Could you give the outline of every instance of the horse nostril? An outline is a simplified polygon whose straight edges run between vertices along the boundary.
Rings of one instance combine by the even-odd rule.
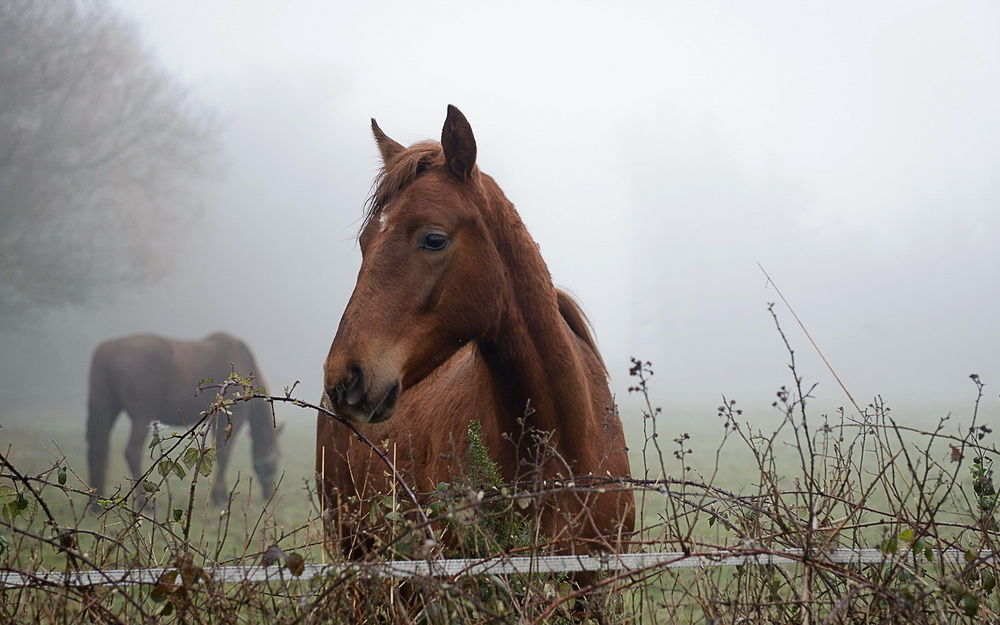
[[[344,385],[346,392],[345,398],[348,405],[355,406],[361,402],[363,398],[363,375],[360,369],[356,366],[350,367],[350,375]]]

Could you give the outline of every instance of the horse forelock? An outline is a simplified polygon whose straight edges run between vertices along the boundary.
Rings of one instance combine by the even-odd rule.
[[[417,178],[419,174],[428,169],[444,164],[444,153],[440,144],[433,141],[425,141],[414,145],[393,157],[383,165],[373,184],[372,191],[366,203],[366,209],[361,228],[363,232],[372,219],[382,214],[394,198]]]

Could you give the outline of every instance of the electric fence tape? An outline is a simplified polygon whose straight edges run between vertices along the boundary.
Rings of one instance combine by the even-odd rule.
[[[776,552],[721,551],[709,554],[689,555],[679,552],[573,555],[529,557],[498,557],[486,559],[459,559],[392,561],[369,563],[307,564],[299,577],[278,566],[229,566],[207,567],[203,570],[211,581],[219,583],[244,583],[306,581],[318,577],[335,577],[346,574],[392,578],[476,576],[480,575],[566,573],[589,571],[641,571],[659,568],[702,568],[746,565],[789,565],[803,562],[802,550],[785,550]],[[80,586],[157,584],[164,574],[174,569],[168,568],[121,570],[82,570],[66,572],[42,571],[31,573],[12,571],[0,571],[0,588],[6,589],[42,586],[76,587]],[[843,564],[869,564],[902,560],[913,555],[907,550],[901,550],[899,554],[888,554],[876,549],[835,549],[812,556],[813,561]],[[952,549],[934,551],[932,557],[947,562],[964,562],[967,552]],[[994,551],[981,551],[980,559],[993,559]]]

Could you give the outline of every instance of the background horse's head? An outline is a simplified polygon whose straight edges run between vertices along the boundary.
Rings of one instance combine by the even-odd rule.
[[[363,260],[356,284],[325,363],[325,389],[337,414],[360,423],[388,420],[401,393],[424,378],[464,344],[480,337],[497,323],[503,271],[487,222],[491,201],[503,196],[498,187],[475,167],[476,143],[469,123],[457,108],[449,106],[440,144],[426,141],[406,149],[385,135],[372,119],[372,128],[384,162],[359,239]]]

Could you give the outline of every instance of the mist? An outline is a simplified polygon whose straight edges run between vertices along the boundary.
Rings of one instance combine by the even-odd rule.
[[[202,192],[200,217],[179,243],[173,270],[158,283],[89,305],[50,310],[0,335],[0,419],[24,418],[39,403],[84,416],[89,355],[101,340],[140,331],[193,339],[224,329],[251,345],[273,392],[298,382],[297,396],[314,401],[322,390],[322,365],[361,264],[356,238],[364,204],[379,164],[368,118],[402,144],[439,136],[447,103],[461,107],[476,133],[479,167],[498,181],[540,246],[556,284],[574,293],[591,319],[628,427],[642,417],[627,401],[629,357],[653,361],[652,393],[671,433],[712,418],[722,396],[738,400],[749,418],[770,412],[776,389],[791,382],[787,351],[766,307],[770,301],[823,410],[850,404],[774,287],[778,287],[849,391],[862,406],[877,395],[913,414],[968,411],[976,395],[968,374],[978,373],[988,387],[986,410],[996,413],[999,380],[1000,222],[995,204],[1000,188],[1000,8],[991,3],[640,3],[618,6],[593,3],[411,4],[177,2],[119,4],[156,56],[213,114],[220,131],[220,162]],[[312,427],[312,413],[288,409],[280,415],[293,427]]]

